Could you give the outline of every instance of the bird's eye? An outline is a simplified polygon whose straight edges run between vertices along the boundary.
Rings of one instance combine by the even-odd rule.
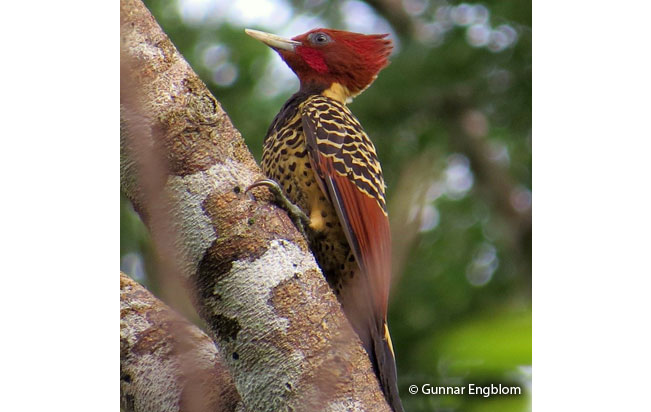
[[[310,42],[316,45],[323,45],[328,43],[331,41],[331,37],[325,33],[321,32],[318,32],[310,34],[309,38]]]

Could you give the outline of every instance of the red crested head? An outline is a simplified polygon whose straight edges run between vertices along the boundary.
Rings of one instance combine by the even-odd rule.
[[[347,97],[353,97],[359,94],[372,83],[381,69],[387,66],[389,56],[393,46],[387,34],[373,35],[367,35],[338,30],[318,28],[295,37],[290,40],[266,33],[250,30],[245,31],[250,35],[262,41],[276,50],[287,64],[296,74],[300,80],[302,89],[315,89],[325,90],[336,84],[343,86],[347,91]]]

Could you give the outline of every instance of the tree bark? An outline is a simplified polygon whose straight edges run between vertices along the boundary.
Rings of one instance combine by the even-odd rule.
[[[218,346],[238,392],[247,408],[256,411],[304,410],[355,411],[389,411],[367,356],[320,271],[305,242],[284,212],[270,203],[271,195],[263,187],[246,194],[245,189],[262,175],[241,137],[219,104],[171,43],[140,0],[121,0],[121,187],[147,225],[167,272],[181,275],[192,292],[194,305]]]
[[[182,318],[136,282],[121,272],[120,279],[120,347],[121,351],[120,370],[121,408],[128,412],[176,412],[180,411],[203,412],[231,412],[244,409],[231,378],[213,341],[198,328]]]

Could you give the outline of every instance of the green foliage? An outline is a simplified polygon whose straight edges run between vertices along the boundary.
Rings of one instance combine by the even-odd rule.
[[[267,27],[253,24],[252,28],[276,32],[315,16],[329,27],[355,29],[349,25],[367,22],[378,31],[388,27],[398,34],[396,52],[375,83],[349,106],[377,146],[388,189],[390,215],[394,226],[416,230],[407,240],[408,255],[399,271],[399,282],[393,286],[389,320],[396,352],[403,403],[408,411],[454,410],[487,411],[523,411],[530,406],[530,373],[521,366],[531,366],[531,3],[495,1],[462,5],[439,0],[402,2],[422,6],[418,16],[407,16],[416,28],[389,26],[398,19],[390,15],[347,16],[344,11],[360,2],[297,1],[278,3],[292,9],[284,27]],[[167,34],[214,93],[258,160],[267,126],[297,85],[275,54],[244,34],[241,20],[227,5],[231,1],[217,1],[214,12],[191,19],[180,17],[184,1],[145,1]],[[434,385],[503,383],[522,387],[525,395],[488,397],[408,395],[408,385],[426,383]],[[121,255],[131,252],[143,254],[149,283],[156,287],[148,237],[123,201]],[[467,19],[474,19],[477,36],[516,35],[515,40],[500,48],[492,43],[473,47]],[[407,190],[405,181],[423,183]],[[408,169],[417,178],[406,180]],[[489,168],[483,168],[476,162],[484,160]],[[405,222],[393,220],[406,215]],[[414,171],[413,164],[425,165]]]

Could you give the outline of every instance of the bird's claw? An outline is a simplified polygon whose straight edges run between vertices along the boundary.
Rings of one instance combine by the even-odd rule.
[[[291,219],[303,236],[307,236],[304,227],[309,225],[310,219],[301,209],[290,201],[284,194],[279,184],[271,179],[264,178],[258,180],[252,184],[246,189],[245,193],[254,188],[264,186],[268,188],[272,193],[274,195],[275,203],[286,211]]]

